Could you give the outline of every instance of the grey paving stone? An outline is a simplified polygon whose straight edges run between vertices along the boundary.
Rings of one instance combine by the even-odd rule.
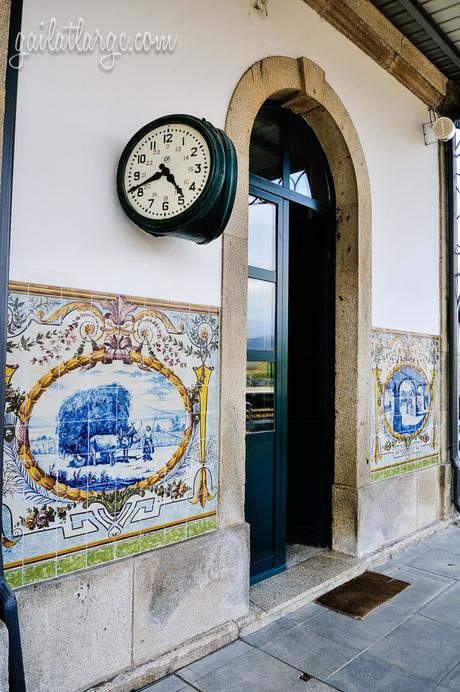
[[[297,625],[311,618],[324,611],[326,609],[318,603],[312,602],[312,603],[297,609],[288,614],[280,619],[288,621],[294,621]]]
[[[385,564],[389,566],[393,566],[395,568],[400,567],[405,565],[417,557],[428,551],[432,546],[428,545],[424,541],[419,543],[412,547],[398,553]]]
[[[401,567],[393,573],[394,577],[408,582],[412,585],[396,596],[391,601],[392,607],[400,609],[408,613],[414,612],[423,606],[450,586],[454,584],[454,580],[438,575],[407,567]]]
[[[311,603],[284,616],[278,619],[266,626],[248,635],[242,637],[243,640],[254,646],[259,646],[277,635],[294,627],[299,624],[315,617],[320,613],[324,612],[325,608],[315,603]]]
[[[356,619],[328,610],[307,621],[305,625],[314,632],[334,641],[345,644],[359,650],[366,648],[402,622],[409,614],[402,609],[393,607],[389,604],[384,604],[362,620]]]
[[[409,566],[417,569],[455,579],[460,579],[460,556],[450,552],[436,548],[433,548],[410,562]]]
[[[418,611],[420,614],[440,622],[449,624],[460,628],[460,583],[456,582],[453,585],[439,595]],[[460,674],[459,672],[458,687],[460,691]]]
[[[241,640],[237,640],[226,646],[196,661],[185,668],[181,669],[180,674],[183,675],[183,671],[186,675],[189,669],[199,676],[203,676],[216,669],[252,650],[250,645]]]
[[[203,692],[304,692],[309,689],[316,689],[306,686],[312,681],[307,682],[299,680],[300,671],[270,656],[257,648],[252,648],[250,652],[243,655],[210,672],[195,682],[194,686]]]
[[[457,692],[460,690],[460,662],[443,678],[441,680],[441,685],[450,690],[454,690]]]
[[[323,680],[329,675],[357,655],[359,651],[349,646],[331,640],[317,634],[308,628],[309,620],[277,636],[261,645],[261,649],[297,668],[307,673]]]
[[[439,682],[445,675],[460,659],[460,629],[415,614],[412,615],[394,630],[368,649],[367,653],[371,656],[392,664],[412,674],[416,671],[417,675]]]
[[[187,684],[182,680],[174,675],[171,675],[167,677],[162,679],[146,688],[143,688],[142,692],[177,692],[180,690],[193,690],[194,688]]]
[[[177,673],[175,674],[182,679],[187,682],[192,683],[200,677],[197,673],[196,673],[189,667],[185,667],[175,672]]]
[[[460,527],[449,527],[424,540],[422,544],[428,548],[432,548],[434,547],[448,551],[453,553],[460,554]]]
[[[288,630],[297,625],[296,621],[290,620],[285,620],[284,618],[280,618],[272,623],[246,636],[242,637],[243,640],[254,646],[259,646],[269,640],[281,633]]]
[[[331,686],[321,681],[312,678],[307,682],[305,684],[305,692],[329,692],[332,690],[336,690],[337,688]]]
[[[394,571],[398,568],[399,565],[395,565],[392,560],[390,560],[382,564],[372,568],[372,571],[388,575],[392,575]]]
[[[436,683],[431,680],[424,679],[417,676],[408,674],[395,666],[367,655],[363,653],[327,680],[345,692],[364,692],[370,690],[377,690],[396,692],[423,692],[434,689]]]

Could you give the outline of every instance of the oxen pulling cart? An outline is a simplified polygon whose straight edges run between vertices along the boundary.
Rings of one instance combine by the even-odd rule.
[[[70,459],[70,466],[81,467],[86,465],[109,464],[113,466],[120,461],[128,463],[130,459],[129,450],[141,440],[140,425],[137,427],[129,421],[130,405],[130,393],[123,387],[114,383],[112,384],[77,392],[66,399],[59,410],[58,434],[60,455]]]

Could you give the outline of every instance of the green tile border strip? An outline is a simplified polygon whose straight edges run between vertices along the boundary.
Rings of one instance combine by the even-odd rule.
[[[90,567],[111,562],[117,559],[142,553],[154,549],[182,541],[215,530],[217,526],[216,515],[191,521],[174,526],[160,529],[131,538],[72,554],[63,556],[33,565],[16,568],[5,571],[5,576],[11,588],[15,588],[65,575]]]
[[[382,471],[376,470],[371,472],[371,479],[373,482],[382,480],[399,475],[416,471],[439,463],[439,456],[436,454],[429,457],[400,465],[395,467],[391,467],[381,470]]]

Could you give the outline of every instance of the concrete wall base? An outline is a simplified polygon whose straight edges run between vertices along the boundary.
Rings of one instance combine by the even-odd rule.
[[[0,620],[0,690],[5,692],[9,689],[8,682],[8,665],[9,643],[8,631],[6,625]]]
[[[131,692],[135,689],[139,689],[205,656],[237,639],[239,635],[238,627],[235,622],[230,621],[199,636],[188,640],[179,646],[157,658],[134,669],[120,674],[111,680],[91,688],[86,692]]]
[[[404,474],[355,488],[336,484],[333,487],[333,514],[334,520],[333,537],[333,549],[338,552],[361,558],[378,551],[388,545],[415,535],[417,531],[433,524],[439,519],[451,517],[452,505],[449,499],[446,503],[443,496],[446,483],[444,465],[435,465],[415,472]]]

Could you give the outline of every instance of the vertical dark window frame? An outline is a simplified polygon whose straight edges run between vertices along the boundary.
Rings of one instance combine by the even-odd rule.
[[[15,136],[18,71],[10,65],[10,58],[17,53],[16,39],[21,29],[23,5],[22,0],[11,0],[8,48],[8,58],[5,81],[5,104],[3,130],[2,161],[2,172],[0,198],[0,298],[0,407],[3,422],[5,407],[5,382],[9,277],[11,221]],[[25,683],[17,603],[16,596],[4,578],[3,557],[1,553],[0,562],[0,616],[7,626],[9,635],[9,683],[11,692],[25,692]],[[0,447],[0,482],[3,499],[3,423],[2,426],[2,443]],[[1,534],[3,539],[3,530],[0,513]]]
[[[275,566],[270,570],[251,578],[251,583],[255,583],[275,574],[285,570],[286,544],[287,434],[288,407],[287,402],[288,362],[288,338],[287,317],[289,301],[289,202],[295,202],[309,209],[314,213],[330,218],[331,227],[330,238],[331,277],[329,289],[335,296],[335,235],[334,231],[336,217],[334,187],[326,156],[319,144],[315,135],[305,120],[305,125],[310,131],[310,142],[317,152],[324,169],[330,199],[329,204],[300,194],[290,189],[290,119],[298,117],[285,108],[281,117],[281,145],[283,180],[282,186],[249,172],[249,195],[279,204],[278,214],[276,256],[276,272],[273,278],[276,283],[276,294],[275,343],[269,359],[276,364],[275,381],[275,423],[274,427],[275,441],[275,453],[280,463],[275,465],[275,503],[274,512],[276,517],[274,542],[275,548]],[[335,329],[327,345],[331,363],[330,390],[327,394],[330,399],[329,418],[325,423],[332,433],[334,429]],[[269,278],[266,272],[248,266],[248,278]],[[263,360],[262,351],[247,350],[247,361]],[[331,503],[332,493],[334,447],[332,442],[330,466]],[[334,300],[331,300],[330,325],[335,326],[335,315]],[[267,103],[263,107],[280,109],[278,104]],[[265,433],[248,431],[247,435],[260,435]]]

